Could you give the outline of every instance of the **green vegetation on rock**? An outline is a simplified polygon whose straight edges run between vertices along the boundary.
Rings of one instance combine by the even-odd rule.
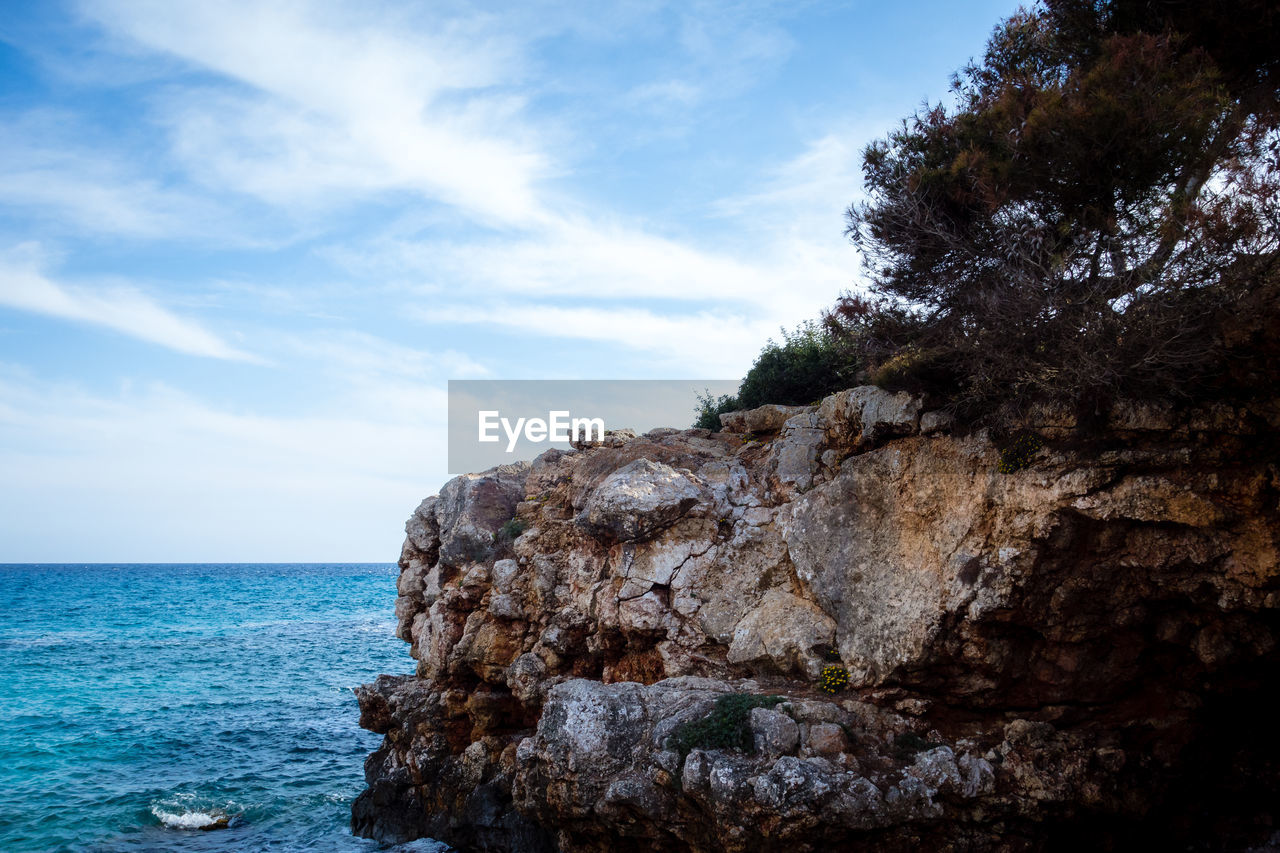
[[[495,540],[501,542],[509,542],[513,541],[521,535],[527,528],[527,524],[524,520],[517,518],[512,518],[503,524],[495,536]]]
[[[682,724],[672,735],[671,745],[684,757],[693,749],[736,749],[749,753],[754,753],[754,742],[750,722],[751,709],[772,707],[785,700],[779,696],[738,693],[723,695],[717,698],[711,712],[703,718]]]
[[[769,340],[740,384],[737,394],[713,398],[709,393],[698,398],[696,428],[720,429],[719,415],[727,412],[758,407],[766,404],[805,405],[816,402],[825,396],[856,384],[859,364],[858,355],[825,325],[807,321],[792,330],[781,330],[781,341]]]

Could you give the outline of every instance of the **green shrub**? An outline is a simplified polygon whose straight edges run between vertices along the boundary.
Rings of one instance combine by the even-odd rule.
[[[830,394],[857,384],[857,373],[861,363],[852,353],[852,348],[825,325],[807,321],[791,331],[781,330],[782,340],[767,343],[740,384],[737,395],[714,398],[708,393],[698,396],[696,428],[720,429],[719,415],[726,412],[755,408],[768,404],[791,405],[808,405]]]
[[[849,673],[843,666],[833,665],[824,666],[821,671],[818,686],[820,690],[834,695],[849,685]]]
[[[793,405],[806,405],[852,385],[858,365],[825,327],[809,320],[789,332],[783,329],[781,342],[769,341],[763,349],[741,383],[737,397],[739,408],[749,409],[768,404]]]
[[[759,707],[772,707],[783,701],[783,697],[779,696],[738,693],[723,695],[716,699],[714,708],[708,715],[700,719],[684,723],[676,729],[671,738],[671,744],[684,758],[692,749],[736,749],[749,753],[754,753],[754,741],[750,725],[750,710]]]
[[[707,389],[704,394],[696,395],[699,405],[695,410],[697,417],[693,424],[694,429],[708,429],[718,432],[721,428],[719,415],[728,412],[739,410],[741,407],[736,396],[724,395],[714,398]]]
[[[513,541],[521,535],[527,528],[527,524],[524,520],[517,518],[513,518],[502,525],[498,532],[495,536],[495,540],[508,542]]]

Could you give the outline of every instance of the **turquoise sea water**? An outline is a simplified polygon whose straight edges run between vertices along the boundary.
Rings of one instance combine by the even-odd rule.
[[[358,709],[350,688],[383,673],[412,672],[406,645],[392,636],[396,570],[390,565],[134,565],[0,566],[0,851],[135,851],[372,850],[377,846],[348,835],[350,802],[363,786],[362,763],[380,738],[357,727]],[[194,827],[224,816],[230,827],[206,832]]]

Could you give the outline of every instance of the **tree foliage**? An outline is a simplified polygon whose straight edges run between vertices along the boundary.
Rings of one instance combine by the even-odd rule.
[[[844,296],[827,318],[830,331],[860,353],[885,385],[948,391],[958,409],[978,418],[1012,414],[1035,399],[1066,399],[1097,413],[1118,395],[1188,397],[1222,383],[1224,353],[1216,324],[1261,282],[1274,280],[1280,239],[1280,142],[1277,95],[1280,18],[1273,3],[1252,0],[1190,4],[1176,0],[1048,0],[998,25],[980,62],[971,63],[953,78],[954,106],[926,106],[863,153],[868,200],[849,209],[847,235],[861,249],[873,284],[872,298]]]

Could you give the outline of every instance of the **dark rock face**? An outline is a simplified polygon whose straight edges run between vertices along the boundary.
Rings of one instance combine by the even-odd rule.
[[[816,850],[834,846],[868,850],[1243,849],[1268,841],[1280,785],[1280,748],[1268,699],[1280,652],[1280,409],[1119,407],[1107,432],[1084,443],[1059,413],[1041,412],[1027,424],[1045,443],[1025,470],[1000,474],[1000,450],[983,434],[951,434],[948,419],[909,396],[860,387],[825,399],[820,406],[726,416],[726,429],[619,433],[577,450],[454,480],[418,508],[406,527],[397,605],[399,630],[419,664],[415,676],[383,677],[358,691],[362,726],[386,736],[365,767],[369,787],[353,806],[353,831],[391,843],[429,835],[468,850]],[[717,697],[744,694],[781,697],[733,722],[754,752],[679,743],[684,726],[716,715]],[[834,697],[816,690],[823,665],[847,668],[850,688]],[[513,514],[527,525],[513,544],[493,536]]]
[[[465,744],[469,731],[448,725],[449,703],[459,697],[447,696],[414,677],[380,677],[375,683],[356,690],[361,709],[361,726],[386,735],[383,746],[366,760],[365,770],[368,787],[353,804],[352,826],[356,834],[394,844],[424,837],[444,838],[463,849],[549,851],[554,849],[546,832],[512,808],[511,781],[515,741],[491,738],[474,744]],[[492,752],[497,751],[498,761],[490,762]],[[463,744],[460,756],[454,749]]]

